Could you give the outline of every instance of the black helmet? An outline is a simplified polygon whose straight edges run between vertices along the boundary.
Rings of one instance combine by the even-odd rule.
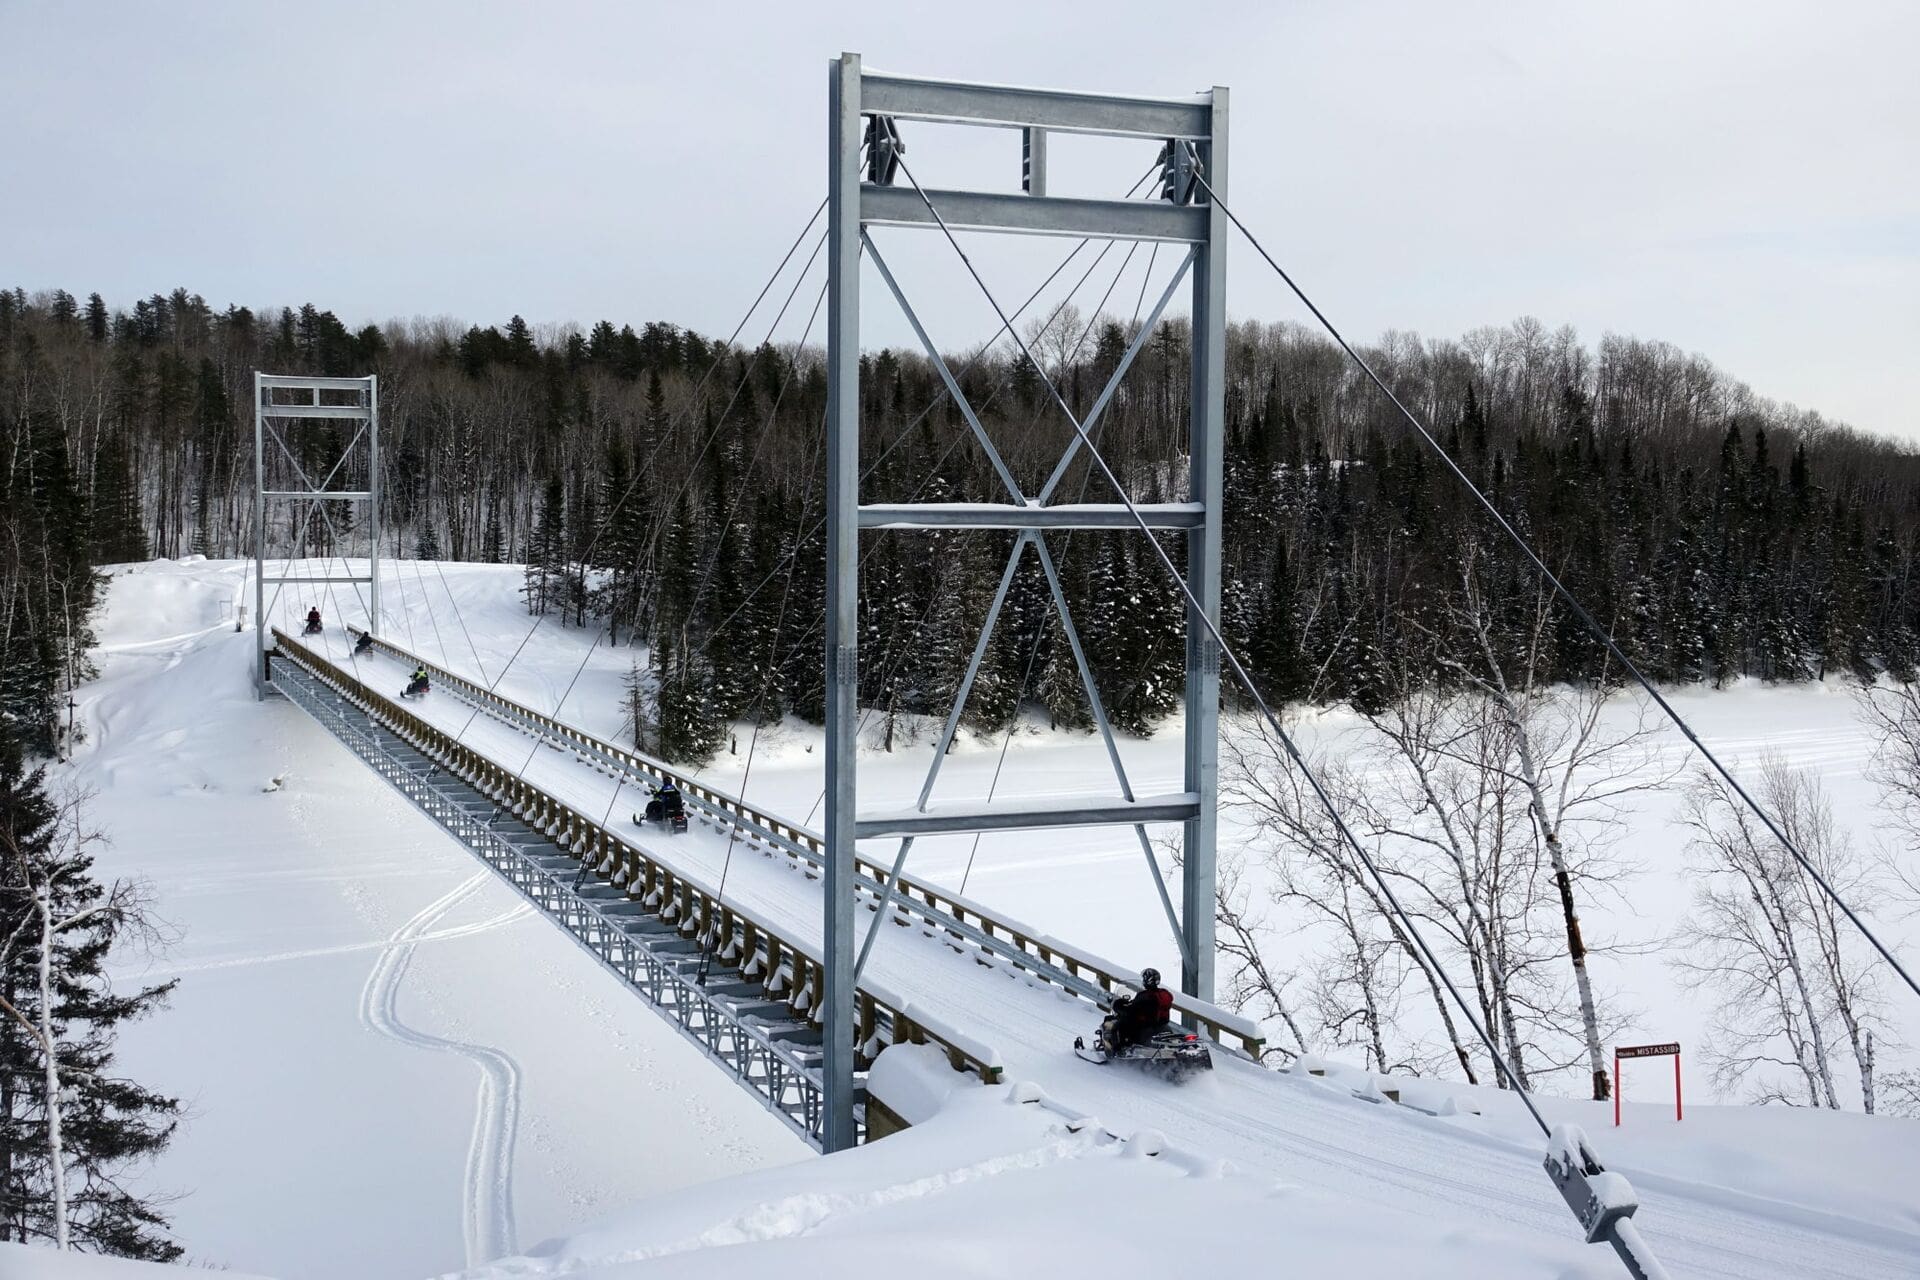
[[[1153,968],[1143,969],[1141,976],[1143,987],[1150,990],[1160,986],[1161,976],[1158,970]]]

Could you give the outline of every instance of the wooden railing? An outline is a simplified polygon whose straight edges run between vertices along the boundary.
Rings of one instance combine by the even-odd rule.
[[[378,692],[275,628],[279,659],[290,660],[445,769],[499,804],[502,809],[582,861],[588,872],[608,882],[683,933],[713,948],[717,958],[735,965],[800,1014],[816,1022],[824,987],[823,959],[816,948],[786,936],[752,912],[725,901],[705,882],[669,868],[591,819]],[[883,1043],[934,1043],[944,1050],[956,1070],[969,1072],[989,1083],[999,1083],[1002,1068],[997,1055],[915,1008],[911,1002],[868,981],[857,989],[856,1006],[863,1057]]]
[[[664,762],[605,741],[574,726],[521,704],[375,635],[372,647],[409,665],[426,667],[436,684],[507,721],[646,780],[672,783],[697,809],[783,850],[804,864],[811,876],[822,875],[825,841],[819,833],[747,804],[739,797],[697,781]],[[899,910],[918,916],[1036,976],[1098,1002],[1117,990],[1137,986],[1137,972],[1075,947],[942,888],[903,873],[894,897]],[[1204,1029],[1211,1039],[1260,1061],[1265,1037],[1257,1023],[1184,993],[1175,993],[1174,1007],[1187,1024]],[[856,853],[856,874],[871,893],[884,886],[892,867]]]

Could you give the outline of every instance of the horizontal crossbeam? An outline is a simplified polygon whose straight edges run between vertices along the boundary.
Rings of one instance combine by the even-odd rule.
[[[336,583],[340,584],[353,583],[372,583],[372,576],[264,576],[261,580],[264,584],[272,585],[309,583],[316,584]]]
[[[858,510],[861,529],[929,529],[962,528],[1018,530],[1071,529],[1138,529],[1128,508],[1120,504],[1066,504],[1022,507],[1001,503],[953,503],[945,504],[867,504]],[[1150,528],[1187,529],[1200,527],[1205,521],[1205,509],[1197,503],[1143,504],[1134,508]]]
[[[278,375],[259,374],[258,385],[265,388],[279,388],[366,391],[371,381],[365,377]]]
[[[956,230],[986,230],[1127,240],[1199,243],[1207,239],[1209,213],[1205,206],[1172,204],[1167,202],[1055,197],[928,189],[925,200],[915,189],[862,184],[859,218],[863,225],[938,226],[926,202],[930,199],[949,228]]]
[[[273,418],[371,419],[372,409],[366,406],[261,403],[260,410],[263,416]]]
[[[1188,99],[1160,99],[930,80],[865,71],[860,78],[861,111],[890,117],[1008,127],[1039,127],[1055,131],[1114,136],[1203,139],[1210,135],[1210,104],[1205,96]]]
[[[348,500],[369,500],[373,496],[370,491],[307,491],[294,490],[290,491],[262,491],[260,497],[272,499],[325,499]]]
[[[980,808],[947,805],[924,812],[913,809],[862,816],[855,824],[856,839],[1057,828],[1185,822],[1199,815],[1199,796],[1193,792],[1144,797],[1129,803],[1119,799],[1092,805],[1071,801],[1022,809],[1004,803]]]

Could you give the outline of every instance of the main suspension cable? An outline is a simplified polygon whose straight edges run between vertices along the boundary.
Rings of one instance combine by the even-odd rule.
[[[1803,869],[1916,995],[1920,995],[1920,984],[1794,842],[1773,816],[1754,798],[1616,641],[1553,571],[1480,486],[1476,484],[1442,444],[1356,350],[1197,171],[1194,179],[1347,355],[1461,483],[1586,628],[1620,664],[1756,818]]]

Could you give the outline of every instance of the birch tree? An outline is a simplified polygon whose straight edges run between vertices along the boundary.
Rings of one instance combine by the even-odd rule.
[[[1805,1105],[1839,1109],[1845,1098],[1836,1065],[1845,1046],[1861,1106],[1870,1113],[1877,1108],[1874,1032],[1881,1027],[1878,975],[1848,924],[1801,866],[1717,777],[1701,772],[1688,789],[1682,819],[1692,835],[1688,853],[1701,879],[1671,962],[1685,985],[1712,993],[1716,1004],[1708,1059],[1721,1088],[1746,1086],[1757,1101],[1804,1101]],[[1797,847],[1843,897],[1871,902],[1880,888],[1876,872],[1837,825],[1817,776],[1770,754],[1762,760],[1757,796]]]

